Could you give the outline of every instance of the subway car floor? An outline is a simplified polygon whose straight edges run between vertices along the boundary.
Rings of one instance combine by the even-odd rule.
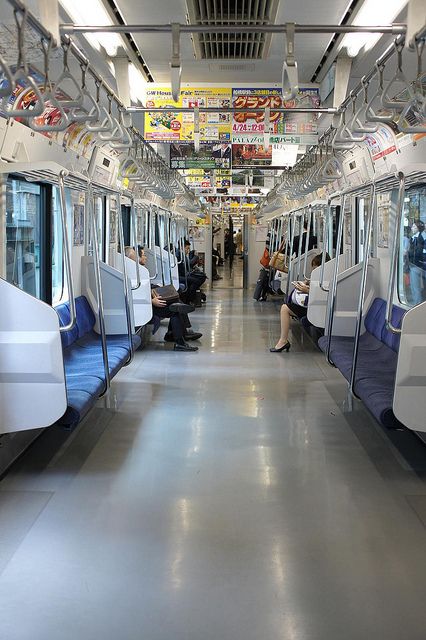
[[[204,333],[198,353],[180,354],[162,341],[163,327],[114,381],[107,409],[101,403],[55,452],[47,453],[56,428],[46,431],[0,482],[0,639],[6,640],[310,640],[424,640],[426,632],[426,482],[424,470],[414,471],[362,408],[350,416],[341,412],[346,384],[298,329],[294,330],[289,354],[269,354],[279,331],[278,306],[273,302],[255,303],[250,292],[229,289],[212,291],[204,308],[193,314],[195,327]]]

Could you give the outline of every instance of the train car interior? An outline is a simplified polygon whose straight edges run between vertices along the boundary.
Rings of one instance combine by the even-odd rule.
[[[426,0],[235,0],[0,0],[0,639],[9,640],[365,640],[425,640],[426,627]]]

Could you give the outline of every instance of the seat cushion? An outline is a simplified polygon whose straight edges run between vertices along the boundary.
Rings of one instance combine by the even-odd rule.
[[[77,317],[76,324],[78,332],[78,338],[82,338],[88,332],[92,331],[96,321],[95,316],[85,296],[80,296],[75,299],[76,309],[76,315]]]
[[[60,327],[64,327],[70,323],[70,312],[69,303],[65,302],[54,308],[58,314]],[[72,329],[61,333],[61,338],[63,349],[73,344],[78,337],[78,330],[76,324]]]

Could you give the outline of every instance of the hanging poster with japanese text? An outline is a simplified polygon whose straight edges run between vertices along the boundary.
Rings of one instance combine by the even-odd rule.
[[[221,108],[226,109],[231,106],[232,89],[228,88],[187,87],[182,89],[178,103],[174,103],[170,90],[156,87],[146,91],[146,107],[169,109],[165,112],[157,112],[153,111],[146,114],[145,119],[145,138],[153,142],[171,142],[175,141],[186,142],[193,140],[194,120],[194,111],[185,112],[173,111],[174,106],[192,109],[197,106],[218,109],[213,112],[200,112],[200,142],[230,142],[231,136],[231,113],[220,112]]]

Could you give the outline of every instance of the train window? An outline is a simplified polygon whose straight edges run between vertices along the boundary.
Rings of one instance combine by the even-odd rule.
[[[407,190],[404,201],[404,210],[402,220],[400,256],[399,273],[399,297],[401,302],[409,306],[414,306],[426,300],[426,185]]]
[[[377,196],[377,246],[381,248],[389,248],[389,218],[391,203],[391,192],[379,193]]]
[[[51,239],[51,264],[52,286],[52,305],[56,304],[63,300],[68,300],[68,292],[65,277],[63,249],[63,240],[60,205],[60,195],[58,187],[52,190],[52,216]],[[70,190],[66,188],[65,192],[67,209],[68,213],[67,226],[70,234],[73,227],[70,212],[72,211],[71,194]],[[71,242],[71,236],[67,239]]]
[[[41,240],[41,230],[42,226],[41,215],[41,185],[10,177],[7,181],[6,190],[6,279],[28,293],[38,298],[42,298]]]

